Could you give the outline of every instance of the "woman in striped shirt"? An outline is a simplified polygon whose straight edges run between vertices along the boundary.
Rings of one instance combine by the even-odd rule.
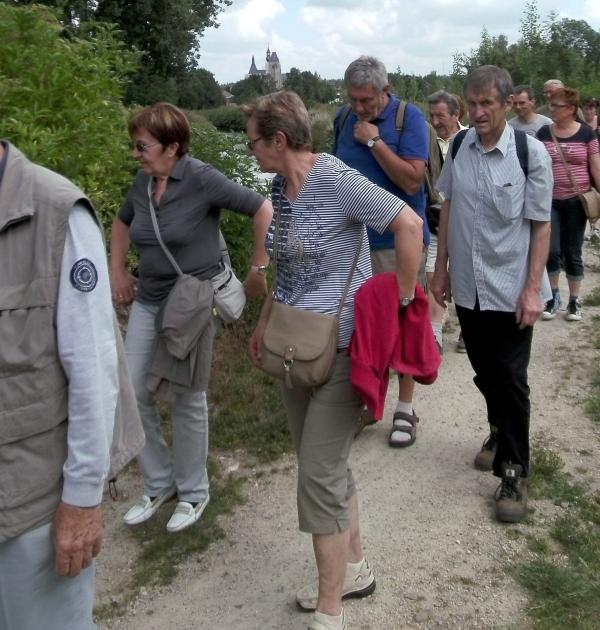
[[[278,92],[258,98],[253,104],[242,108],[246,116],[247,145],[263,171],[277,173],[272,185],[272,198],[278,218],[276,291],[266,301],[248,347],[252,361],[259,367],[261,342],[273,299],[298,308],[335,315],[358,250],[357,264],[339,320],[338,350],[333,375],[327,383],[317,388],[283,388],[283,399],[298,458],[298,509],[300,530],[311,534],[319,578],[317,588],[311,586],[301,591],[296,598],[300,608],[317,611],[308,628],[315,630],[338,630],[346,628],[341,597],[360,597],[372,593],[376,584],[361,548],[356,490],[348,462],[349,453],[362,404],[349,381],[350,360],[347,352],[353,328],[353,306],[355,291],[372,275],[365,223],[380,233],[387,229],[394,233],[399,298],[413,299],[421,253],[422,221],[406,203],[375,184],[330,154],[313,154],[309,115],[300,99],[294,92]],[[267,252],[273,257],[274,218],[267,235]]]
[[[582,246],[587,219],[578,195],[577,187],[580,192],[587,192],[593,184],[600,189],[600,160],[598,140],[592,128],[577,121],[578,92],[570,87],[553,92],[549,106],[553,124],[542,127],[536,135],[545,145],[551,157],[554,181],[551,223],[551,240],[547,269],[553,293],[552,299],[547,302],[542,315],[543,320],[553,319],[560,308],[561,302],[558,285],[562,257],[564,264],[570,294],[565,317],[569,321],[581,321],[581,304],[579,298],[581,283],[583,276]],[[552,136],[552,132],[558,141],[570,173],[566,169]],[[573,187],[572,178],[577,185]]]

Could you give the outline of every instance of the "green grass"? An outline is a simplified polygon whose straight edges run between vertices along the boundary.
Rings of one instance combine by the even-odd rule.
[[[528,593],[529,603],[527,612],[537,630],[562,630],[569,627],[584,630],[597,630],[600,626],[600,493],[590,496],[586,495],[583,488],[572,481],[571,476],[563,470],[563,465],[559,456],[541,443],[532,448],[532,471],[528,485],[531,498],[550,499],[564,508],[546,532],[527,533],[525,538],[531,559],[513,564],[509,570],[518,582]],[[534,525],[533,520],[527,520],[525,526]]]
[[[600,423],[600,366],[596,363],[592,370],[590,382],[590,392],[585,403],[585,408],[588,415],[593,422]],[[600,318],[595,316],[592,320],[592,336],[594,340],[594,348],[600,348]]]
[[[209,389],[209,396],[211,431],[211,447],[228,450],[242,449],[262,462],[269,462],[292,449],[292,445],[287,426],[286,416],[281,399],[280,385],[251,364],[246,351],[248,340],[252,330],[252,321],[245,320],[221,330],[216,340],[213,355],[213,373]]]
[[[596,286],[589,292],[587,293],[583,300],[583,304],[587,306],[600,306],[600,287]]]

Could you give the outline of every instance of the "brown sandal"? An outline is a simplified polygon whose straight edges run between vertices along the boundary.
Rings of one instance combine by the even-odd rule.
[[[393,426],[388,438],[388,444],[392,447],[407,447],[412,445],[416,439],[416,425],[419,421],[419,419],[414,412],[410,415],[403,412],[398,411],[393,414]],[[410,435],[410,439],[403,441],[395,441],[392,436],[396,431],[399,431]],[[396,420],[402,420],[407,422],[411,425],[396,425]]]

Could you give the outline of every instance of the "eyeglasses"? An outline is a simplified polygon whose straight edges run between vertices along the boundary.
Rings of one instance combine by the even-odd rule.
[[[260,136],[252,140],[250,140],[246,142],[246,146],[249,150],[253,150],[255,143],[259,142],[258,141],[264,139]]]
[[[131,146],[132,150],[136,150],[141,153],[142,153],[149,149],[150,148],[160,144],[162,143],[158,142],[147,144],[140,141],[136,141],[131,144]]]
[[[571,107],[571,105],[565,104],[561,104],[549,103],[548,107],[550,110],[563,108],[570,107]]]

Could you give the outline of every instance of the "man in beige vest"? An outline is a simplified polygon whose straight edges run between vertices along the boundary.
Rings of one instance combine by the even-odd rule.
[[[102,539],[101,500],[108,469],[119,392],[118,355],[104,244],[90,200],[68,180],[31,162],[8,141],[0,144],[0,337],[0,566],[0,629],[5,630],[86,630],[93,628],[94,570],[93,558],[99,553]]]

